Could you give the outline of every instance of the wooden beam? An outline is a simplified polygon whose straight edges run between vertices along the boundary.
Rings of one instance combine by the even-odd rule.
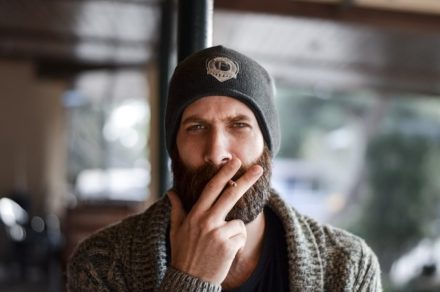
[[[291,16],[323,19],[370,25],[403,30],[410,30],[418,32],[423,32],[440,33],[440,15],[423,13],[384,10],[354,6],[354,4],[349,5],[345,5],[330,3],[321,3],[290,0],[219,0],[215,2],[215,9],[223,9],[228,10]]]
[[[151,46],[152,40],[148,39],[124,39],[124,36],[119,37],[111,36],[105,36],[97,34],[93,35],[81,35],[74,32],[73,31],[59,32],[54,29],[39,29],[41,30],[30,28],[5,28],[0,25],[0,44],[7,42],[13,42],[17,40],[24,40],[38,44],[46,42],[70,45],[75,45],[83,43],[113,47],[143,48]],[[151,38],[153,36],[146,36]]]

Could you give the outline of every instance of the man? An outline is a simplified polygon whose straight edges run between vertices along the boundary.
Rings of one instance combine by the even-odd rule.
[[[270,186],[271,160],[279,149],[280,137],[277,114],[274,104],[274,89],[269,73],[253,60],[237,52],[221,46],[201,50],[186,59],[176,68],[171,81],[165,122],[167,149],[171,157],[174,177],[173,190],[143,213],[129,218],[92,236],[80,245],[69,262],[68,273],[68,287],[70,291],[287,291],[381,291],[380,270],[376,257],[363,240],[336,228],[320,224],[289,207]]]

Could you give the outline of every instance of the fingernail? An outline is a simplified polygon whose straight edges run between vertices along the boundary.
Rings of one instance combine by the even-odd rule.
[[[232,166],[239,166],[241,165],[241,161],[237,158],[233,158],[232,160],[231,158],[231,162]]]
[[[263,169],[260,165],[256,165],[251,169],[251,173],[254,175],[259,175],[263,173]]]

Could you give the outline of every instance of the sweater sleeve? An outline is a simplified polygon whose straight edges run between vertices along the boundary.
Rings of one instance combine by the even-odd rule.
[[[159,290],[161,292],[181,291],[185,291],[210,292],[221,292],[221,286],[210,283],[199,279],[185,273],[177,270],[171,267],[169,267],[166,272],[165,276],[162,281]]]
[[[108,248],[109,242],[103,238],[96,237],[93,241],[87,240],[80,245],[69,260],[67,268],[67,290],[72,292],[81,291],[105,292],[114,291],[127,292],[131,290],[127,287],[122,267],[122,263],[118,260],[118,257],[113,254],[115,249]]]
[[[356,279],[355,291],[364,292],[378,292],[382,291],[381,276],[380,266],[376,256],[370,248],[365,244],[362,249],[363,251],[363,255],[360,262],[359,267],[359,272]]]

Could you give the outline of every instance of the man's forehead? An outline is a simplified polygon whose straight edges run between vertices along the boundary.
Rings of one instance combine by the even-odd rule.
[[[252,120],[257,120],[252,110],[244,103],[232,97],[226,96],[207,96],[197,100],[186,107],[183,113],[182,117],[182,121],[189,117],[208,118],[206,119],[213,118],[233,118],[237,117],[246,118]]]

